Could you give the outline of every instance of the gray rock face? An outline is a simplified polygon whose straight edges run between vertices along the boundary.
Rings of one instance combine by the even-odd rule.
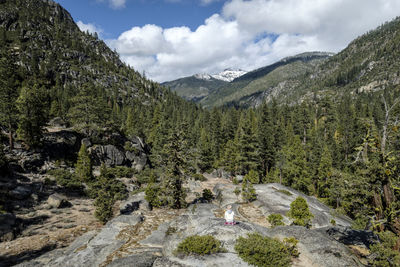
[[[307,196],[300,192],[291,188],[275,183],[273,184],[266,184],[254,185],[257,195],[257,200],[253,203],[259,207],[266,216],[273,213],[278,213],[284,216],[284,220],[287,224],[291,221],[286,215],[290,208],[290,204],[299,196],[303,197],[307,202],[311,211],[314,215],[314,218],[312,222],[312,228],[318,228],[332,226],[331,221],[333,218],[338,226],[351,226],[351,219],[338,215],[333,215],[333,210],[316,199],[316,198]]]
[[[231,176],[232,175],[228,172],[222,169],[217,169],[215,170],[210,174],[215,177],[229,179]]]
[[[0,240],[1,242],[5,241],[9,241],[13,240],[15,236],[14,233],[14,229],[16,221],[16,219],[15,215],[8,213],[4,214],[0,214]]]
[[[66,130],[61,130],[63,131],[47,133],[44,136],[44,145],[43,149],[47,157],[51,159],[62,159],[74,157],[74,154],[79,151],[80,145],[80,138],[81,138],[79,134],[75,132]]]
[[[120,205],[120,213],[123,214],[129,214],[137,210],[150,210],[150,206],[148,202],[145,199],[145,195],[144,191],[129,197],[127,200],[123,201]]]
[[[101,165],[101,163],[103,163],[108,167],[121,166],[123,165],[125,161],[125,157],[124,153],[115,146],[114,145],[110,145],[100,146],[102,145],[97,145],[89,149],[89,151],[96,165]]]
[[[67,201],[66,197],[57,193],[50,195],[47,201],[48,205],[53,208],[61,208],[66,207],[70,205],[72,205]]]
[[[133,226],[142,221],[143,217],[140,215],[135,215],[129,216],[123,215],[115,218],[106,224],[98,234],[94,232],[90,232],[78,239],[63,251],[62,255],[48,261],[46,263],[38,266],[53,266],[64,267],[87,266],[98,266],[104,262],[108,256],[123,245],[124,241],[118,239],[117,237],[121,230],[128,226]],[[41,259],[35,261],[39,263]]]

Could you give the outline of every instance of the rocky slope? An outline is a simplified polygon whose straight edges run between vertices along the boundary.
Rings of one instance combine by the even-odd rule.
[[[307,197],[296,191],[278,184],[256,185],[258,200],[251,205],[241,203],[233,193],[235,186],[225,179],[208,175],[209,180],[205,182],[192,182],[190,186],[193,191],[214,185],[214,194],[222,193],[222,198],[211,203],[196,203],[183,210],[149,210],[143,196],[138,195],[132,203],[136,207],[131,214],[120,215],[108,223],[102,229],[89,232],[75,240],[69,247],[52,251],[32,260],[21,263],[17,266],[153,266],[218,266],[222,265],[239,266],[248,266],[235,252],[234,245],[237,238],[253,232],[257,232],[263,235],[280,239],[293,236],[299,240],[298,248],[300,253],[298,258],[293,259],[292,266],[363,266],[360,260],[360,251],[364,251],[376,239],[371,232],[355,231],[348,228],[351,221],[346,218],[332,215],[330,209],[313,198]],[[289,209],[290,201],[300,195],[306,198],[315,216],[312,229],[296,226],[286,226],[271,228],[265,223],[265,217],[272,212],[278,212],[284,214]],[[192,256],[181,258],[174,256],[173,251],[184,238],[195,234],[200,235],[210,234],[222,241],[226,252],[208,256]],[[234,226],[224,225],[223,212],[226,204],[233,204],[236,211],[238,224]],[[328,221],[333,217],[339,225],[333,227]],[[292,195],[284,194],[283,190],[288,192]],[[260,216],[264,220],[257,220]]]

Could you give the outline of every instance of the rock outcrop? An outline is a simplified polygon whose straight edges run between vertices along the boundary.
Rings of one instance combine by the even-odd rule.
[[[296,266],[320,266],[327,267],[362,266],[347,246],[340,242],[349,232],[344,227],[309,229],[298,226],[287,226],[272,228],[268,228],[249,222],[240,221],[234,226],[225,225],[223,219],[216,216],[220,208],[213,204],[198,204],[188,208],[186,212],[175,218],[162,224],[141,240],[130,244],[137,244],[132,247],[128,247],[129,239],[122,237],[129,233],[136,233],[143,219],[142,215],[122,215],[109,222],[99,233],[90,232],[79,238],[67,248],[46,254],[32,261],[23,263],[17,266],[110,266],[114,267],[135,266],[171,267],[190,266],[220,266],[243,267],[250,266],[238,256],[233,248],[238,237],[245,236],[249,233],[258,232],[265,236],[281,239],[288,237],[294,237],[299,240],[298,247],[301,256],[296,261]],[[179,258],[174,255],[174,250],[181,241],[192,235],[211,235],[220,240],[227,252],[204,256],[191,256]],[[332,238],[334,231],[339,238]]]

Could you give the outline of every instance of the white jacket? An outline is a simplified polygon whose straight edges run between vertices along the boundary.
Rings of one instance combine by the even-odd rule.
[[[225,217],[224,215],[226,222],[233,222],[234,220],[234,213],[231,209],[230,212],[231,210],[230,214],[228,209],[225,213]]]

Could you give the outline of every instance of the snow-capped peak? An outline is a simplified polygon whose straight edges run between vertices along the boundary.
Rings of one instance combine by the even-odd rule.
[[[240,69],[235,69],[237,70],[231,69],[225,69],[225,70],[217,74],[211,75],[213,78],[225,81],[230,82],[239,77],[247,73],[247,72]]]
[[[205,80],[209,80],[213,77],[211,75],[203,73],[204,74],[195,74],[194,77],[198,79]]]

